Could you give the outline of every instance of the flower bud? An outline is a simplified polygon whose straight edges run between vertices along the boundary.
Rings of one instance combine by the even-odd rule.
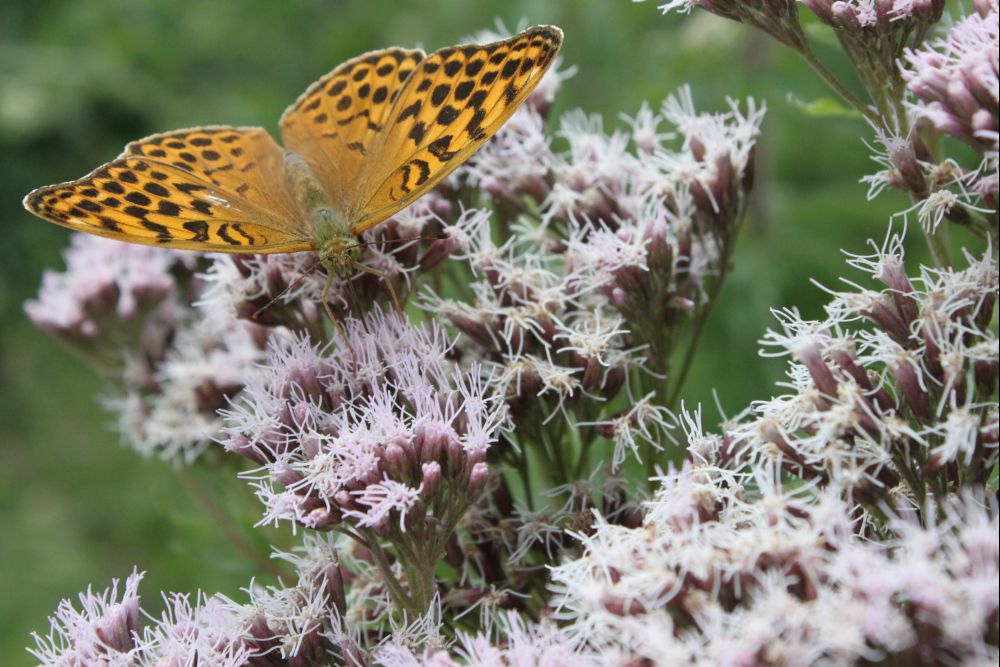
[[[432,461],[427,463],[422,464],[422,480],[424,497],[428,499],[432,498],[436,493],[442,477],[442,470],[440,465],[437,461]]]
[[[446,259],[460,247],[460,243],[458,237],[452,234],[434,240],[418,261],[419,266],[421,270],[428,270],[438,265]]]
[[[391,478],[398,480],[403,480],[407,479],[409,471],[409,458],[403,447],[396,443],[391,443],[385,450],[383,459],[386,470]]]
[[[469,475],[468,490],[470,494],[477,494],[485,487],[489,477],[488,465],[484,462],[480,462],[473,465]]]

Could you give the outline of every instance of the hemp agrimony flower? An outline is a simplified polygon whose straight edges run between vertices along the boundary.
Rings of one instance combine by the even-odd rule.
[[[917,266],[898,233],[847,262],[864,277],[830,291],[824,315],[807,319],[792,305],[774,304],[778,327],[761,338],[762,356],[788,359],[780,389],[745,406],[718,406],[734,415],[715,429],[684,387],[732,264],[754,183],[764,104],[730,100],[720,113],[698,112],[686,86],[656,105],[644,102],[616,126],[580,109],[549,119],[553,96],[574,69],[552,66],[524,105],[484,148],[419,201],[359,237],[361,261],[374,270],[326,285],[313,254],[191,258],[144,247],[113,255],[98,239],[76,239],[67,254],[67,273],[46,275],[39,299],[25,306],[36,325],[94,359],[119,389],[110,404],[127,440],[140,450],[241,478],[254,492],[234,516],[256,516],[275,545],[268,558],[230,526],[221,527],[266,570],[237,595],[162,593],[162,612],[140,606],[139,576],[61,604],[31,651],[41,665],[282,667],[462,665],[792,665],[877,663],[996,664],[1000,551],[995,472],[999,462],[996,223],[997,2],[985,0],[940,34],[944,2],[803,1],[819,20],[807,33],[795,1],[676,1],[662,10],[699,8],[761,29],[801,55],[873,128],[869,143],[878,172],[865,178],[873,197],[887,187],[908,192],[937,264]],[[864,89],[862,100],[812,53],[814,29],[833,31]],[[973,231],[956,267],[943,235],[955,224]]]

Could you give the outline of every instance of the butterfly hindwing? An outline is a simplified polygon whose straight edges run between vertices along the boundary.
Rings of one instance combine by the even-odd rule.
[[[406,81],[425,56],[422,50],[390,48],[364,54],[342,64],[310,86],[284,113],[279,123],[283,141],[287,148],[302,155],[319,178],[331,203],[339,208],[345,203],[356,200],[362,166],[369,161],[392,106]]]
[[[491,137],[530,94],[554,60],[563,40],[560,29],[542,25],[493,44],[450,47],[426,57],[422,51],[394,48],[371,52],[346,62],[312,85],[284,114],[279,125],[287,148],[305,159],[331,207],[340,214],[346,232],[359,233],[396,213],[437,184]],[[78,180],[37,189],[24,198],[24,206],[39,217],[76,230],[135,243],[217,252],[292,252],[317,248],[309,214],[315,200],[290,187],[284,152],[263,129],[209,126],[157,134],[129,144],[121,156]]]
[[[496,132],[533,90],[554,60],[562,42],[562,31],[552,26],[539,26],[492,44],[459,46],[439,50],[426,58],[407,81],[394,104],[376,149],[370,156],[359,178],[363,190],[351,213],[352,229],[356,234],[380,222],[411,203],[439,182],[461,164]]]
[[[129,144],[122,156],[78,180],[37,189],[24,198],[25,207],[36,215],[72,229],[134,243],[217,252],[288,252],[311,249],[312,242],[281,175],[281,150],[262,129],[218,127],[182,130],[155,136]]]

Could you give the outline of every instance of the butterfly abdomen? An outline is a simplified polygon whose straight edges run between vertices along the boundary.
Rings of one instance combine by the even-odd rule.
[[[320,182],[306,160],[300,155],[287,149],[284,153],[284,171],[286,180],[296,200],[304,212],[311,218],[318,211],[322,209],[332,210],[331,204],[328,200]]]
[[[303,157],[292,151],[286,150],[284,154],[284,165],[285,177],[294,196],[300,207],[308,216],[313,228],[315,249],[328,272],[343,276],[350,275],[360,254],[360,250],[355,237],[346,223],[331,205],[316,175]]]

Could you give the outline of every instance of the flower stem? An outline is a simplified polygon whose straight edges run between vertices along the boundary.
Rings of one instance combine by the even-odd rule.
[[[244,536],[234,525],[232,519],[211,496],[193,474],[185,466],[177,469],[177,477],[193,499],[199,504],[209,517],[220,529],[228,541],[239,551],[243,553],[256,565],[276,577],[281,577],[288,574]]]
[[[800,55],[825,82],[848,104],[871,122],[881,127],[882,121],[874,110],[844,85],[825,65],[815,54],[810,47],[806,46],[799,50]]]

